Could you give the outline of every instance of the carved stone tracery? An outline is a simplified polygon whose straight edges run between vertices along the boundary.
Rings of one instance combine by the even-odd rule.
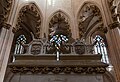
[[[69,25],[69,23],[70,21],[67,16],[60,11],[58,11],[52,18],[50,21],[49,26],[49,36],[52,36],[57,34],[61,34],[65,35],[69,37],[71,37],[70,23]]]
[[[35,38],[40,38],[40,34],[41,20],[41,16],[39,11],[35,4],[32,3],[32,4],[27,5],[23,7],[22,8],[19,13],[18,20],[17,21],[16,28],[14,28],[13,32],[16,32],[22,29],[23,30],[24,29],[29,32],[32,32],[34,34]]]
[[[96,6],[93,4],[85,4],[82,8],[79,14],[79,15],[78,19],[79,17],[78,22],[79,34],[79,38],[86,37],[87,34],[94,28],[96,28],[97,31],[100,31],[98,30],[102,31],[104,31],[99,29],[104,29],[104,25],[102,28],[97,27],[99,28],[94,27],[99,24],[103,24],[102,16],[100,12],[100,9]]]

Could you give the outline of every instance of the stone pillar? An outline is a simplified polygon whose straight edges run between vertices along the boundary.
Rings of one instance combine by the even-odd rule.
[[[111,63],[113,64],[116,77],[116,81],[119,82],[120,82],[120,64],[119,66],[120,60],[120,35],[117,27],[115,28],[116,27],[112,24],[110,24],[109,27],[113,29],[110,29],[109,33],[109,37],[107,38],[109,38],[108,42],[110,50],[110,55]]]
[[[5,24],[7,23],[3,24],[2,29],[1,27],[2,31],[1,29],[0,40],[0,82],[3,82],[5,74],[8,61],[11,47],[12,44],[13,34],[11,29],[13,28],[9,28],[12,26],[9,24]]]
[[[105,20],[105,24],[108,28],[107,27],[108,31],[106,35],[107,42],[108,44],[108,48],[110,61],[113,66],[115,74],[116,81],[119,82],[120,82],[120,64],[119,66],[120,60],[120,36],[117,30],[117,28],[119,25],[119,24],[116,19],[117,15],[115,15],[115,6],[113,6],[113,1],[115,0],[111,0],[105,1],[107,0],[101,0],[102,4],[102,7]]]

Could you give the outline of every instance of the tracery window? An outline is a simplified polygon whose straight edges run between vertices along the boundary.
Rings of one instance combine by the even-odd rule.
[[[26,37],[24,35],[20,35],[20,37],[19,35],[16,41],[15,49],[14,54],[23,54],[24,53],[24,49],[22,45],[23,44],[27,43],[26,42]]]
[[[95,43],[94,48],[94,53],[97,54],[102,54],[102,58],[101,61],[105,63],[109,63],[108,55],[107,50],[106,44],[105,41],[100,35],[96,35],[94,39],[93,39]]]
[[[59,34],[61,35],[56,35],[52,36],[52,39],[51,37],[50,42],[55,43],[55,46],[61,46],[62,43],[63,45],[63,43],[68,41],[68,39],[65,35]]]

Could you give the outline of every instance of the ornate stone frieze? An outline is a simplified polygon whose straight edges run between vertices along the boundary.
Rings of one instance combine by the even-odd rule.
[[[113,29],[117,27],[120,27],[120,23],[116,21],[117,22],[113,22],[113,23],[108,25],[110,29]]]
[[[12,72],[15,73],[29,73],[27,72],[35,73],[48,74],[48,73],[59,74],[63,73],[66,74],[74,73],[83,74],[100,74],[105,73],[106,69],[105,67],[99,66],[91,67],[93,66],[88,67],[78,66],[51,66],[53,67],[49,66],[45,66],[43,67],[39,66],[37,67],[31,66],[27,67],[29,66],[24,67],[26,66],[21,67],[23,66],[17,66],[19,67],[15,66],[14,67],[10,67]]]

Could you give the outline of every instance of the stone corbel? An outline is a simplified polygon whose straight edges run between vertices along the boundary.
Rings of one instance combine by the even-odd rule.
[[[113,22],[113,23],[108,25],[110,29],[114,29],[115,28],[120,27],[120,23],[117,21]]]

